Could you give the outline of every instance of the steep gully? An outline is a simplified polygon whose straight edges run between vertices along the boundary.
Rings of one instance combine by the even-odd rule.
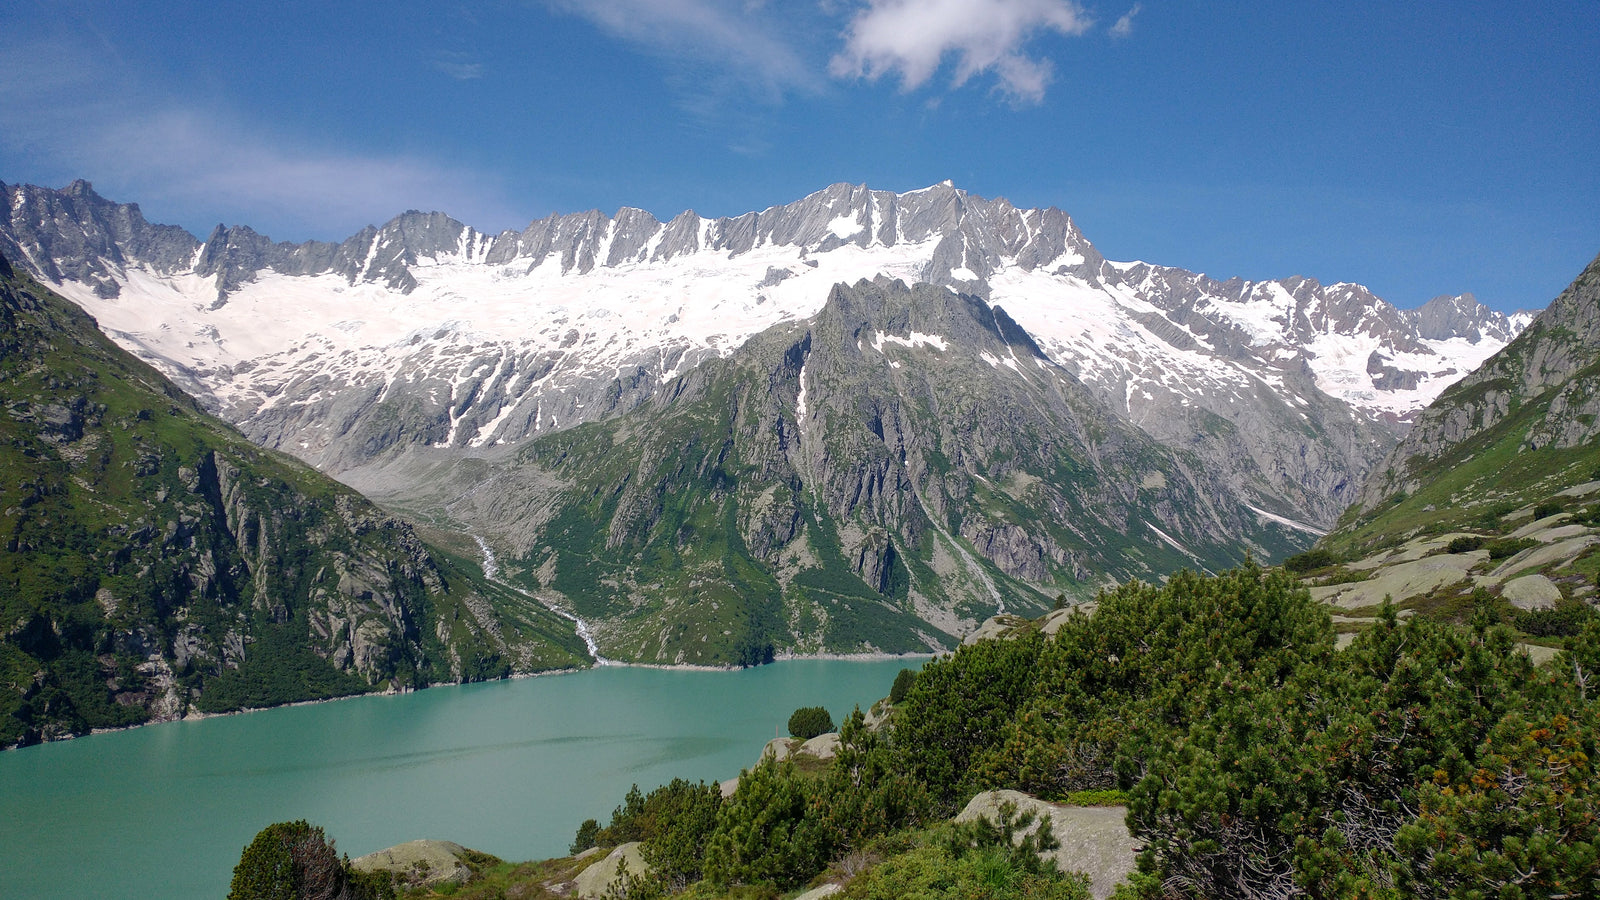
[[[576,615],[538,597],[534,596],[517,586],[499,578],[497,562],[493,550],[482,536],[474,534],[473,539],[478,545],[483,558],[482,567],[484,576],[491,581],[543,606],[558,616],[573,623],[575,632],[584,642],[589,653],[597,666],[623,665],[617,661],[611,660],[602,656],[586,622]]]

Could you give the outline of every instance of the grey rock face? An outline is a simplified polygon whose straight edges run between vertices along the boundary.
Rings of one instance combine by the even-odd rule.
[[[350,864],[356,871],[388,873],[410,886],[430,886],[448,884],[463,885],[471,878],[471,871],[463,860],[470,851],[455,842],[432,840],[414,840],[350,860]]]
[[[136,204],[114,204],[98,196],[88,182],[80,180],[59,191],[31,186],[0,184],[0,192],[8,202],[9,218],[0,230],[0,253],[47,282],[59,283],[70,280],[89,284],[100,296],[113,297],[119,295],[126,263],[133,260],[146,261],[168,272],[191,264],[198,242],[181,227],[148,224]]]
[[[761,333],[729,358],[709,361],[674,380],[639,407],[604,422],[539,438],[471,475],[454,474],[445,505],[451,517],[508,548],[515,561],[592,622],[604,653],[665,662],[695,662],[702,646],[676,623],[713,612],[682,586],[740,576],[744,599],[771,597],[718,628],[769,621],[765,636],[786,650],[914,650],[949,645],[984,617],[1011,604],[1042,608],[1063,591],[1081,599],[1108,579],[1149,578],[1182,566],[1224,567],[1251,551],[1269,557],[1306,545],[1309,536],[1256,514],[1237,494],[1207,477],[1200,459],[1165,447],[1102,408],[1080,382],[1052,362],[1002,313],[975,296],[880,279],[836,288],[818,316]],[[1258,482],[1246,485],[1248,498],[1265,492]],[[721,534],[742,538],[723,550]],[[1016,369],[991,360],[1020,360]]]
[[[0,736],[0,745],[58,738],[87,728],[177,718],[193,708],[220,711],[448,680],[478,679],[581,661],[581,641],[553,614],[499,593],[424,545],[410,526],[317,472],[247,442],[150,368],[115,346],[78,307],[29,281],[0,281],[0,401],[12,454],[0,474],[9,523],[0,558],[29,590],[0,647],[29,677],[11,686],[13,703],[39,704]],[[96,668],[88,680],[62,665],[80,655]],[[107,702],[140,714],[106,717]],[[273,677],[291,668],[304,674],[286,682]]]
[[[1460,337],[1476,342],[1486,333],[1499,340],[1510,342],[1517,334],[1505,317],[1495,316],[1470,293],[1455,296],[1441,295],[1411,313],[1420,337],[1435,340],[1443,340]]]
[[[1522,444],[1524,449],[1578,447],[1600,435],[1600,380],[1590,371],[1600,351],[1600,260],[1598,256],[1558,298],[1506,347],[1445,392],[1420,415],[1416,424],[1363,486],[1356,502],[1358,510],[1369,510],[1400,491],[1413,491],[1418,485],[1416,473],[1428,470],[1445,454],[1469,440],[1486,433],[1528,404],[1549,401],[1547,414],[1530,428]]]
[[[1421,310],[1401,312],[1357,285],[1323,285],[1313,280],[1220,281],[1174,268],[1107,262],[1060,209],[1019,210],[1003,199],[976,198],[946,183],[902,195],[839,183],[790,204],[731,218],[704,219],[688,210],[664,224],[642,209],[553,215],[518,230],[486,235],[440,213],[409,212],[339,242],[276,243],[244,226],[218,227],[202,242],[176,228],[144,224],[136,206],[109,203],[81,182],[61,191],[2,185],[13,213],[0,223],[0,250],[17,247],[25,267],[51,281],[82,282],[103,295],[116,293],[132,268],[173,276],[189,273],[214,280],[213,312],[266,273],[295,277],[336,276],[349,286],[381,285],[400,306],[426,267],[447,259],[509,280],[553,269],[579,280],[696,256],[709,268],[776,247],[791,248],[789,263],[762,266],[746,286],[754,309],[832,252],[899,254],[898,273],[984,299],[994,296],[992,281],[1018,273],[1041,273],[1135,301],[1118,313],[1145,342],[1079,343],[1038,337],[996,305],[988,312],[1025,360],[1043,358],[1075,375],[1098,402],[1167,446],[1193,453],[1214,479],[1262,509],[1318,529],[1330,528],[1364,477],[1408,423],[1413,410],[1384,404],[1386,394],[1419,389],[1457,371],[1427,343],[1455,337],[1502,341],[1515,326],[1467,296],[1437,299]],[[479,334],[467,321],[440,321],[431,312],[412,335],[388,345],[355,348],[320,334],[239,362],[218,363],[180,348],[144,348],[145,355],[256,441],[358,481],[398,459],[436,451],[459,458],[493,454],[537,436],[625,413],[656,395],[673,376],[734,351],[736,342],[672,331],[673,317],[632,345],[592,319],[576,321],[559,342]],[[1330,334],[1375,342],[1360,385],[1335,398],[1313,346]],[[1056,550],[1015,548],[1011,568],[1038,572]],[[191,345],[232,346],[202,319]],[[903,488],[882,470],[861,473],[873,491]],[[810,310],[772,313],[773,323],[809,316]],[[862,572],[883,565],[863,557]]]
[[[1078,807],[1049,803],[1017,791],[997,790],[977,794],[954,820],[958,822],[974,821],[981,818],[997,823],[1008,805],[1014,815],[1033,815],[1035,822],[1017,835],[1017,840],[1037,830],[1045,817],[1049,816],[1051,831],[1060,846],[1047,855],[1063,872],[1082,872],[1090,877],[1090,895],[1099,900],[1109,897],[1117,885],[1135,871],[1138,843],[1126,828],[1127,807]]]

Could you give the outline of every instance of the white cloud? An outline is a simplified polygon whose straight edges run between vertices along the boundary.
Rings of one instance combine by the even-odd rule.
[[[81,46],[57,43],[48,46],[0,46],[0,122],[0,145],[10,155],[38,161],[37,173],[15,173],[34,180],[88,178],[112,200],[140,201],[193,228],[205,229],[220,219],[255,227],[279,239],[303,239],[307,232],[336,240],[369,223],[380,223],[409,208],[443,210],[481,228],[498,228],[520,223],[496,196],[494,182],[481,174],[419,158],[328,149],[311,140],[261,129],[226,109],[190,105],[156,95]],[[39,57],[57,60],[53,67],[37,66]]]
[[[1093,22],[1085,11],[1072,0],[869,0],[869,5],[849,22],[845,49],[833,58],[830,69],[835,76],[875,78],[898,71],[905,89],[912,90],[930,79],[949,55],[955,58],[952,86],[960,87],[977,74],[993,71],[1002,90],[1019,101],[1040,102],[1053,73],[1049,61],[1026,55],[1022,49],[1038,33],[1053,31],[1068,36],[1083,34]]]
[[[614,36],[644,46],[663,55],[717,63],[742,72],[753,73],[769,88],[809,87],[815,80],[810,65],[797,53],[783,31],[795,23],[782,21],[762,3],[737,0],[544,0],[550,8],[583,17]]]
[[[483,75],[485,66],[481,63],[442,59],[434,61],[434,67],[451,78],[462,81],[480,79]]]
[[[323,230],[331,225],[350,232],[367,223],[379,223],[409,208],[444,211],[481,227],[492,227],[480,217],[493,216],[495,225],[508,223],[473,174],[412,158],[321,150],[223,125],[213,116],[180,108],[109,124],[85,148],[93,168],[121,182],[147,185],[167,198],[191,206],[211,204],[280,222],[296,220]],[[138,148],[118,157],[118,149]]]
[[[1114,37],[1123,38],[1130,36],[1133,30],[1133,20],[1140,11],[1143,4],[1135,3],[1128,11],[1118,19],[1111,28],[1110,32]]]

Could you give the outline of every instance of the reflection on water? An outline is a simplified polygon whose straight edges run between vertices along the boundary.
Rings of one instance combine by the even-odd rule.
[[[323,826],[350,857],[419,837],[453,840],[511,860],[563,855],[578,824],[585,818],[605,819],[634,782],[647,789],[676,777],[720,781],[748,767],[796,707],[822,704],[839,720],[856,704],[865,706],[886,693],[898,669],[922,662],[797,660],[735,673],[609,667],[573,674],[356,699],[142,728],[0,753],[0,897],[221,898],[241,849],[266,823],[303,818]]]

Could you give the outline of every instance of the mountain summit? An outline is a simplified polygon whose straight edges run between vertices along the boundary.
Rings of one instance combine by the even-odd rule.
[[[1064,212],[972,196],[948,183],[902,194],[838,184],[787,205],[716,220],[685,212],[664,223],[641,209],[556,215],[488,236],[440,213],[409,212],[339,243],[276,243],[245,226],[219,227],[202,240],[101,198],[80,181],[63,190],[1,185],[10,217],[0,220],[0,250],[94,314],[108,335],[155,365],[260,444],[292,453],[391,505],[451,523],[505,554],[506,571],[594,619],[605,652],[664,659],[727,659],[770,638],[780,647],[822,649],[948,642],[962,627],[1015,597],[1085,596],[1110,578],[1160,576],[1173,565],[1226,566],[1242,546],[1269,557],[1303,547],[1330,526],[1419,410],[1524,327],[1462,295],[1401,311],[1357,285],[1300,279],[1221,281],[1180,269],[1104,259]],[[710,563],[673,556],[712,523],[687,524],[718,509],[728,565],[750,566],[740,604],[717,601],[704,648],[665,634],[685,613],[662,599],[687,584],[659,567]],[[833,595],[869,598],[900,624],[813,641],[819,608],[789,590],[804,560],[818,562]],[[633,558],[601,584],[568,579],[578,558],[602,568]],[[676,425],[692,419],[711,431],[683,436]]]

